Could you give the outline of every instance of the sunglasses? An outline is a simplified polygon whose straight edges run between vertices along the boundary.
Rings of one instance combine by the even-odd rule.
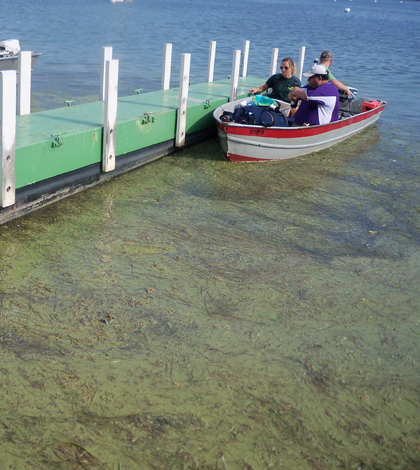
[[[280,66],[280,69],[282,70],[285,69],[283,70],[287,70],[290,68],[286,66]]]

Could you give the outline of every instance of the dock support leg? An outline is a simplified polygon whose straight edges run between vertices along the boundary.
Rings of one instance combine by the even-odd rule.
[[[105,87],[104,118],[103,141],[102,170],[106,173],[115,169],[116,153],[116,135],[117,113],[118,91],[118,76],[119,60],[111,60],[106,62]]]
[[[207,82],[209,83],[213,82],[214,78],[214,67],[215,61],[216,45],[216,41],[210,41],[209,52],[208,64],[207,75]]]
[[[300,80],[302,80],[303,68],[305,53],[305,46],[302,46],[300,49],[299,59],[298,72],[298,76]]]
[[[168,90],[170,87],[171,70],[172,50],[172,44],[167,42],[164,46],[163,66],[162,83],[162,90]]]
[[[273,48],[272,51],[271,59],[270,72],[269,76],[271,77],[272,75],[276,74],[277,69],[278,53],[278,48]]]
[[[189,83],[190,68],[191,54],[182,54],[181,68],[180,79],[179,102],[177,117],[176,134],[176,139],[175,143],[176,147],[181,147],[185,145],[186,131],[187,110]]]
[[[25,115],[30,114],[31,94],[31,65],[32,55],[31,51],[20,51],[18,55],[18,91],[17,114],[20,115]]]
[[[105,90],[106,70],[106,62],[112,60],[112,54],[113,50],[112,47],[103,47],[102,52],[101,74],[100,100],[103,101],[105,100]]]
[[[0,72],[0,144],[1,166],[0,170],[1,184],[1,207],[7,207],[15,204],[15,151],[16,129],[16,86],[17,82],[16,71],[9,70]]]
[[[245,39],[243,47],[242,66],[242,73],[241,77],[246,77],[247,75],[248,60],[249,54],[250,41]]]
[[[237,96],[238,85],[239,77],[240,66],[241,52],[240,50],[235,50],[234,52],[232,70],[231,83],[230,96],[229,100],[232,101],[236,100]]]

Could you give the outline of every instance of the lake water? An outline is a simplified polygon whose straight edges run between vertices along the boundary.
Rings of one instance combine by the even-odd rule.
[[[102,46],[112,46],[120,64],[119,92],[122,97],[141,87],[145,92],[160,89],[163,44],[173,42],[173,87],[178,84],[181,53],[192,53],[191,79],[205,81],[209,41],[217,40],[215,79],[230,75],[234,49],[241,49],[244,40],[250,40],[249,75],[262,76],[268,74],[272,47],[278,47],[280,56],[298,57],[300,46],[306,45],[306,68],[324,48],[334,51],[333,74],[342,81],[359,89],[359,95],[389,102],[378,124],[343,144],[319,153],[283,162],[260,164],[231,164],[221,159],[219,143],[215,139],[185,150],[0,227],[0,467],[16,469],[201,469],[205,470],[316,469],[420,469],[419,290],[420,257],[419,110],[417,92],[420,57],[418,42],[420,1],[327,0],[259,1],[168,1],[111,3],[107,0],[16,0],[2,4],[1,39],[19,38],[22,49],[43,52],[33,72],[33,109],[40,110],[62,106],[70,98],[77,104],[98,99]]]

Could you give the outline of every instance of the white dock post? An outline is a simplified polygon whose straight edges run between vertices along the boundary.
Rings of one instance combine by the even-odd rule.
[[[177,114],[176,133],[176,139],[175,143],[176,147],[181,147],[185,145],[186,131],[187,107],[188,99],[189,81],[191,54],[182,54],[181,68],[180,79],[179,102],[178,110]]]
[[[104,101],[105,99],[105,91],[106,69],[106,62],[112,60],[112,47],[103,47],[102,51],[102,55],[101,76],[101,81],[100,96],[100,100]]]
[[[167,42],[164,46],[163,66],[162,85],[162,90],[168,90],[170,87],[171,68],[172,50],[172,44]]]
[[[302,80],[303,68],[305,53],[305,46],[302,46],[300,50],[299,58],[298,75],[299,79]]]
[[[1,185],[1,207],[7,207],[15,204],[15,151],[16,129],[16,84],[17,82],[16,71],[12,70],[0,72],[0,145],[1,165],[0,169]]]
[[[106,62],[105,85],[104,119],[103,140],[102,169],[105,173],[115,169],[116,153],[116,134],[117,114],[118,92],[118,76],[119,60],[110,60]]]
[[[207,77],[207,82],[213,82],[214,76],[215,52],[216,54],[216,41],[210,41],[209,52],[208,64]]]
[[[236,100],[237,96],[237,93],[239,77],[240,66],[241,52],[240,50],[235,50],[234,53],[232,69],[231,84],[230,95],[229,100],[232,101]]]
[[[278,53],[278,48],[273,48],[272,51],[271,61],[270,70],[270,77],[275,74],[276,74],[277,69]]]
[[[17,111],[17,115],[25,115],[30,114],[31,94],[31,65],[32,55],[31,51],[20,51],[18,54],[18,94]]]
[[[247,75],[248,60],[249,54],[250,41],[245,39],[243,47],[242,67],[242,73],[241,77],[246,77]]]

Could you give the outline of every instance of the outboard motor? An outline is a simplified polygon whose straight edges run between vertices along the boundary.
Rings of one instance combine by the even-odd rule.
[[[340,119],[352,116],[360,113],[364,111],[363,106],[367,98],[356,98],[357,93],[357,89],[349,87],[352,94],[349,96],[345,95],[344,91],[339,90],[339,100],[340,106],[339,111],[340,115]]]

